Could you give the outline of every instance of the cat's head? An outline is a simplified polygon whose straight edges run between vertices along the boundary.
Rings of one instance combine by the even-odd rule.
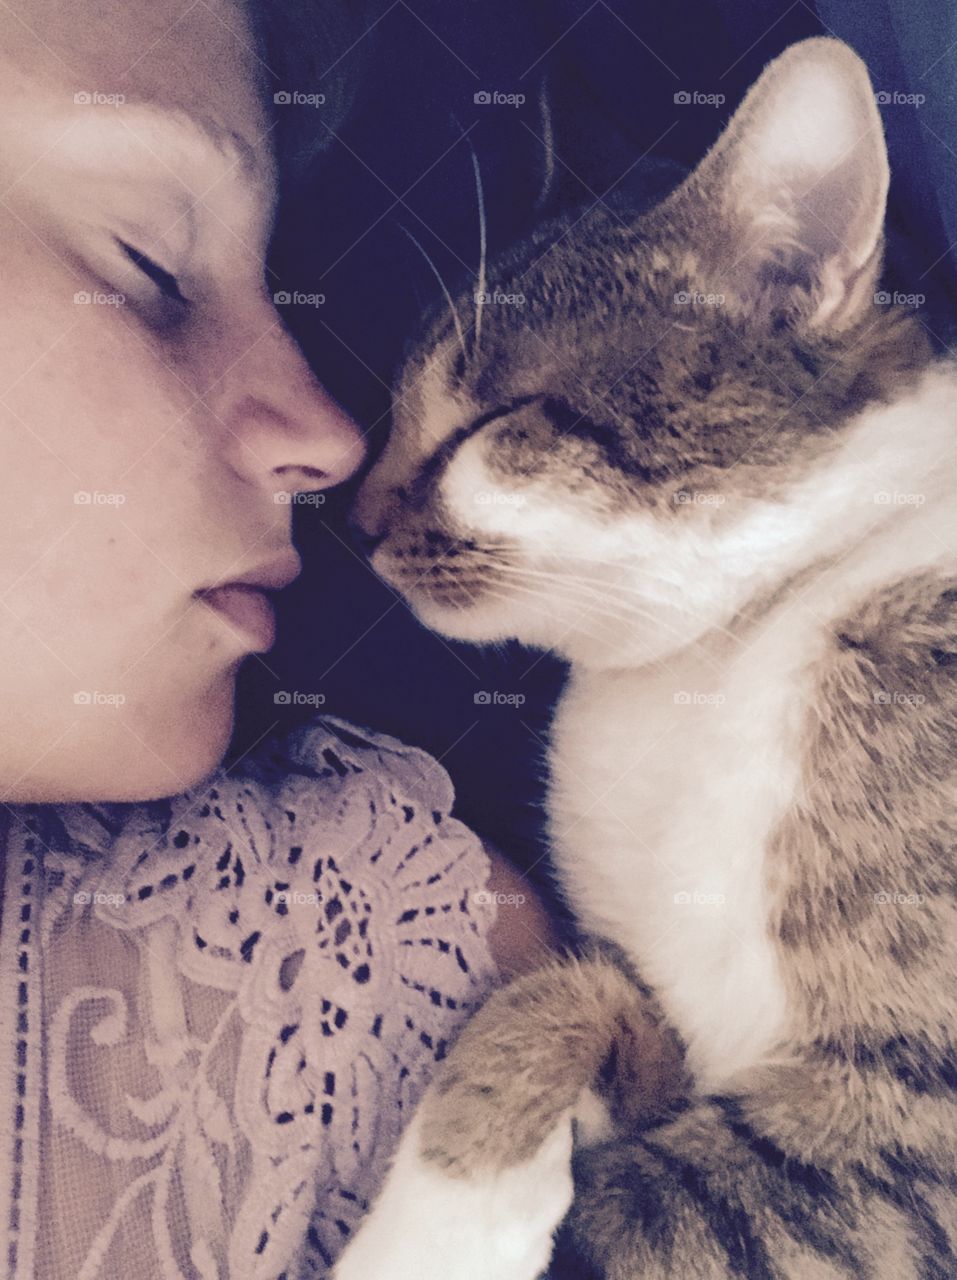
[[[824,499],[840,501],[840,484],[821,485],[822,468],[853,454],[854,424],[865,407],[895,393],[929,357],[919,324],[878,294],[888,169],[881,124],[867,72],[853,51],[835,40],[816,39],[794,46],[767,68],[706,158],[665,202],[641,218],[603,202],[542,227],[455,304],[461,322],[440,315],[423,336],[398,380],[391,440],[362,487],[354,514],[359,527],[378,542],[371,563],[407,597],[423,622],[448,635],[478,642],[515,638],[593,663],[649,660],[723,624],[760,591],[773,586],[835,515]]]

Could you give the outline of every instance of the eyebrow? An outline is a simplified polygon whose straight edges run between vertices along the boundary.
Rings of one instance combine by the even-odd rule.
[[[176,128],[199,136],[214,147],[223,159],[235,164],[245,177],[256,176],[260,168],[254,147],[242,134],[225,126],[211,114],[183,107],[146,105],[138,109],[141,113],[160,117],[166,122],[174,122]]]
[[[256,152],[252,145],[242,134],[219,123],[214,117],[184,108],[172,109],[162,109],[168,115],[172,115],[186,120],[227,159],[233,159],[245,176],[255,176],[260,168]]]
[[[198,171],[208,158],[210,146],[225,161],[235,166],[244,177],[266,182],[267,173],[254,147],[246,137],[224,125],[212,115],[179,106],[134,101],[117,106],[83,107],[73,118],[71,126],[64,134],[60,125],[51,134],[51,150],[65,152],[83,168],[120,163],[131,158],[137,162],[143,158],[135,152],[137,143],[176,173],[186,158]],[[39,150],[46,150],[47,143],[41,137]],[[123,156],[124,145],[131,155]]]

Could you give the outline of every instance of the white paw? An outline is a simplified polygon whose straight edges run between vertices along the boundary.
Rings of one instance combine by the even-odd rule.
[[[334,1280],[535,1280],[546,1270],[552,1253],[552,1235],[571,1205],[573,1193],[571,1170],[572,1135],[570,1114],[564,1118],[532,1159],[491,1177],[451,1178],[418,1157],[419,1125],[417,1115],[404,1134],[382,1192],[334,1270]]]

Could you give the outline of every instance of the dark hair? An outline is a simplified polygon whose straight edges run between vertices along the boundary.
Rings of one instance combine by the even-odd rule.
[[[384,7],[384,0],[246,0],[263,68],[264,90],[275,115],[276,125],[272,135],[282,186],[295,185],[316,157],[324,152],[348,115],[368,71],[375,48],[375,24]],[[321,105],[295,101],[295,95],[322,95]],[[280,94],[289,94],[293,101],[276,101]]]

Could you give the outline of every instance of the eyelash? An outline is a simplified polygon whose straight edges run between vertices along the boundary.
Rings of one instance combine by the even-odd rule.
[[[117,237],[117,242],[125,255],[156,287],[165,298],[186,306],[190,301],[181,292],[177,279],[148,256]]]

